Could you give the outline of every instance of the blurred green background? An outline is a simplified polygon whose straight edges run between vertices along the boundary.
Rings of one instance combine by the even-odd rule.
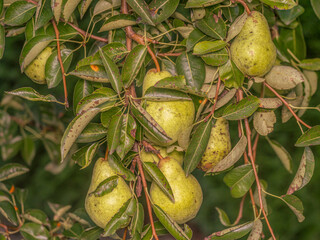
[[[72,164],[56,176],[43,169],[50,160],[42,147],[32,164],[31,171],[27,174],[9,182],[21,188],[28,188],[29,192],[26,204],[26,208],[40,208],[50,213],[47,203],[48,201],[65,205],[72,205],[73,209],[83,207],[85,197],[90,181],[92,166],[80,171],[78,166]],[[310,184],[295,194],[304,202],[304,213],[306,217],[305,222],[299,223],[289,208],[280,200],[268,197],[267,201],[269,205],[269,219],[278,239],[288,240],[295,239],[313,240],[320,239],[320,189],[317,184],[320,180],[320,165],[318,164],[320,153],[320,147],[312,147],[316,159],[315,172]],[[197,170],[194,173],[199,180],[204,190],[204,201],[197,218],[193,220],[194,225],[200,232],[195,234],[197,239],[224,228],[218,220],[218,216],[215,206],[224,209],[233,222],[238,213],[240,199],[232,199],[228,188],[222,181],[223,175],[203,177],[203,173]],[[50,91],[45,87],[34,84],[24,75],[20,74],[20,69],[18,63],[19,56],[23,41],[23,37],[7,38],[5,54],[0,63],[0,97],[2,98],[4,91],[15,89],[22,86],[30,86],[44,94]],[[258,149],[257,159],[260,177],[268,182],[268,191],[276,195],[281,195],[285,193],[294,175],[287,172],[268,144],[265,139],[261,138]],[[303,27],[307,48],[308,58],[320,57],[320,22],[315,15],[308,0],[299,2],[305,8],[305,12],[300,19]],[[277,139],[292,155],[294,172],[298,168],[303,149],[293,147],[294,143],[301,133],[295,121],[291,119],[285,126],[276,125],[274,132],[270,135],[270,139]],[[320,112],[313,110],[308,110],[303,118],[309,125],[319,125]],[[252,219],[252,210],[247,197],[243,222]],[[49,92],[62,100],[63,94],[62,83],[60,86]],[[320,104],[320,91],[316,92],[311,101],[312,107]],[[68,78],[68,86],[71,94],[75,82],[73,78]],[[230,127],[232,136],[236,136],[237,126],[231,123]],[[22,162],[19,157],[13,161]],[[269,236],[266,227],[264,233]]]

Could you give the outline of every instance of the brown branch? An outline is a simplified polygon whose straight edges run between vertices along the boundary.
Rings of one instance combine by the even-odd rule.
[[[57,45],[58,59],[60,64],[61,70],[63,81],[64,92],[65,98],[65,104],[66,108],[69,108],[68,97],[67,89],[66,80],[65,72],[62,59],[61,56],[61,52],[59,38],[59,34],[60,34],[56,24],[55,20],[52,19],[51,21],[53,25],[56,37]]]
[[[208,121],[208,120],[214,113],[216,106],[218,98],[220,86],[221,84],[221,80],[220,76],[219,76],[216,88],[215,98],[214,100],[214,104],[210,113],[209,113],[204,120],[205,122]]]
[[[142,141],[142,145],[143,145],[146,151],[146,152],[150,152],[154,153],[161,161],[163,159],[162,154],[161,156],[160,151],[155,148],[149,143],[146,141]]]
[[[250,9],[249,8],[246,3],[242,0],[233,0],[233,2],[237,2],[241,4],[242,4],[246,11],[249,16],[251,13]]]
[[[240,203],[239,212],[237,218],[233,224],[233,225],[237,225],[241,219],[243,214],[243,208],[246,196],[245,194],[242,198],[242,199]]]
[[[136,159],[137,159],[137,163],[139,171],[141,175],[143,187],[145,194],[145,195],[147,206],[150,222],[152,230],[153,237],[157,240],[159,240],[158,236],[157,236],[155,228],[152,214],[152,210],[150,201],[148,192],[147,185],[142,165],[141,160],[139,156],[137,156]]]
[[[270,89],[283,103],[285,105],[295,118],[295,119],[306,127],[310,129],[313,127],[310,126],[300,119],[292,109],[288,103],[288,102],[283,99],[270,85],[265,82],[264,81],[264,85]]]
[[[258,146],[259,138],[260,134],[259,136],[258,132],[254,142],[253,147],[253,154],[254,162],[256,160],[257,146]]]
[[[107,161],[108,160],[108,156],[109,152],[108,146],[107,146],[105,154],[105,156],[104,160]]]
[[[128,228],[126,227],[124,231],[123,237],[122,240],[125,240],[127,235]]]
[[[31,0],[24,0],[27,2],[37,5],[38,3],[38,2]]]
[[[159,53],[156,55],[161,56],[179,56],[184,52],[169,52],[165,53]]]

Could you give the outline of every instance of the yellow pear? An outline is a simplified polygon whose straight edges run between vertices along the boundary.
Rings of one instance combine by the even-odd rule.
[[[167,144],[160,143],[149,134],[145,134],[150,140],[159,145],[170,145],[177,141],[180,135],[184,130],[192,125],[194,120],[195,110],[193,102],[184,100],[182,101],[169,101],[165,102],[153,101],[146,101],[145,108],[146,110],[155,120],[163,129],[166,133],[171,139]],[[146,75],[144,80],[143,87],[143,94],[149,88],[162,79],[171,76],[171,74],[165,71],[161,72],[154,72],[154,70],[149,70]]]
[[[197,214],[201,206],[203,198],[202,190],[200,185],[194,176],[190,174],[186,177],[184,172],[178,161],[170,157],[162,159],[159,163],[159,168],[162,172],[168,181],[172,189],[174,197],[174,203],[169,199],[157,185],[154,181],[151,186],[150,191],[151,198],[154,204],[158,205],[163,210],[175,221],[180,224],[182,224],[194,218]]]
[[[46,47],[27,67],[24,72],[33,82],[40,84],[46,84],[45,71],[45,67],[47,60],[50,56],[52,52],[52,48],[50,47]]]
[[[204,171],[206,171],[210,169],[216,165],[220,161],[230,152],[231,148],[231,141],[230,137],[228,121],[223,118],[219,118],[215,123],[215,124],[212,129],[207,147],[205,151],[199,164],[199,167]]]
[[[110,167],[109,163],[102,158],[99,158],[95,164],[93,171],[91,183],[85,201],[85,208],[88,214],[95,224],[103,229],[113,216],[117,213],[124,203],[132,197],[132,194],[130,189],[123,179],[120,176],[118,179],[118,184],[111,192],[106,194],[102,196],[96,196],[92,193],[97,187],[101,182],[108,178],[116,175],[115,171]]]
[[[230,50],[232,59],[241,72],[247,75],[252,76],[262,76],[266,74],[271,68],[275,62],[276,58],[276,48],[272,40],[268,24],[265,18],[262,13],[256,11],[252,11],[248,17],[244,25],[236,39],[232,42]]]

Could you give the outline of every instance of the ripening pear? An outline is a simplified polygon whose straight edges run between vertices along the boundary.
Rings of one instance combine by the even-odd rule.
[[[228,121],[223,118],[219,118],[215,123],[212,129],[207,147],[205,151],[199,164],[199,166],[203,171],[207,171],[212,168],[218,163],[230,152],[231,148],[231,141],[230,137]]]
[[[250,76],[262,76],[266,74],[271,68],[274,64],[276,59],[276,48],[272,40],[268,24],[265,18],[262,13],[256,11],[252,11],[248,17],[244,25],[236,39],[232,42],[230,50],[231,52],[231,57],[233,61],[239,69],[243,73]]]
[[[88,214],[95,224],[103,229],[113,216],[117,213],[124,203],[132,197],[132,194],[130,189],[123,179],[120,176],[118,179],[118,184],[111,192],[106,194],[102,196],[96,196],[92,193],[97,187],[101,182],[108,178],[116,175],[115,171],[110,167],[109,163],[102,158],[99,158],[95,164],[93,171],[91,183],[85,201],[85,208]]]
[[[24,72],[33,82],[40,84],[46,84],[45,71],[45,67],[46,63],[52,52],[52,48],[50,47],[46,47],[27,67]]]
[[[194,218],[197,214],[199,210],[202,203],[203,197],[202,190],[200,185],[194,176],[190,174],[186,177],[185,173],[178,161],[170,157],[161,159],[159,163],[159,168],[162,172],[168,181],[172,189],[175,201],[173,202],[169,199],[157,185],[154,181],[151,186],[150,191],[151,198],[154,204],[158,205],[163,210],[175,221],[180,224],[182,224]]]
[[[165,144],[159,142],[151,136],[146,133],[146,135],[150,140],[159,145],[170,145],[178,140],[179,136],[182,132],[193,124],[195,113],[195,109],[194,105],[192,101],[182,100],[184,101],[168,101],[164,102],[154,101],[146,101],[145,105],[145,109],[163,129],[166,133],[172,140],[171,140]],[[147,72],[147,73],[144,79],[143,86],[143,94],[149,88],[162,79],[171,76],[170,72],[165,71],[159,72],[155,72],[153,68]]]

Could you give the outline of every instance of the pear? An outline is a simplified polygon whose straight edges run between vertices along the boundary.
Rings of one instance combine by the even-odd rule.
[[[24,72],[33,82],[40,84],[46,84],[45,73],[45,67],[46,63],[52,52],[52,48],[50,47],[46,47],[27,67]]]
[[[167,144],[164,144],[159,142],[147,133],[146,132],[146,136],[152,141],[158,145],[165,145],[167,146],[172,144],[178,140],[179,136],[186,128],[190,127],[193,123],[194,118],[195,114],[195,109],[194,105],[192,101],[169,101],[165,102],[153,101],[146,101],[145,106],[146,110],[163,129],[166,133],[171,139]],[[170,72],[164,71],[158,73],[153,70],[149,70],[146,75],[144,79],[143,86],[143,94],[149,88],[162,79],[171,76]]]
[[[184,172],[178,161],[171,157],[168,157],[161,160],[160,161],[158,166],[168,181],[172,189],[175,201],[173,202],[169,199],[157,185],[154,181],[151,186],[150,191],[151,198],[154,204],[158,205],[163,210],[175,221],[180,224],[182,224],[194,218],[197,214],[199,210],[202,203],[203,197],[202,190],[200,185],[194,176],[190,174],[186,177]]]
[[[247,75],[252,76],[262,76],[266,74],[271,68],[274,64],[276,59],[276,48],[272,40],[269,28],[267,21],[261,12],[253,11],[248,17],[244,25],[236,39],[232,42],[230,50],[232,59],[241,72]]]
[[[199,166],[203,171],[207,171],[215,166],[230,152],[231,148],[231,141],[230,137],[228,121],[223,118],[219,118],[215,123],[215,124],[212,129],[211,132],[208,144],[205,151],[199,164]]]
[[[102,196],[96,196],[93,194],[91,194],[97,187],[101,182],[108,178],[116,175],[115,171],[110,167],[109,163],[102,158],[99,158],[95,164],[93,171],[91,183],[85,201],[85,208],[88,214],[95,224],[103,229],[113,216],[117,213],[124,203],[132,197],[132,194],[130,189],[123,179],[120,176],[118,179],[118,184],[111,192],[106,194]]]

